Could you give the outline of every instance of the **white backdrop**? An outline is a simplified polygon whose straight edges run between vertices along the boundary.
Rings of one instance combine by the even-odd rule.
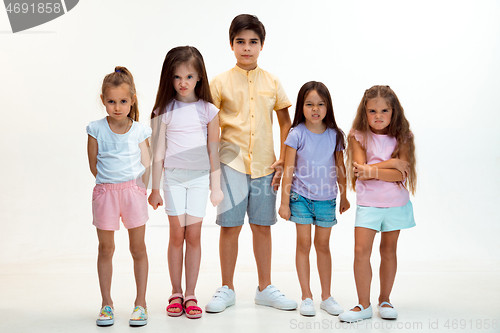
[[[4,187],[0,195],[0,264],[28,263],[40,259],[69,259],[95,256],[97,240],[91,221],[91,192],[94,180],[88,168],[85,125],[106,115],[99,98],[101,79],[117,65],[127,66],[135,76],[142,122],[147,123],[155,98],[162,64],[167,50],[180,45],[194,45],[204,55],[209,78],[234,66],[235,60],[229,46],[228,29],[233,16],[242,13],[256,14],[265,25],[268,34],[258,64],[280,78],[293,105],[300,86],[310,80],[323,81],[331,91],[338,125],[347,133],[364,90],[375,84],[389,84],[399,96],[416,138],[419,179],[417,195],[413,198],[417,227],[403,233],[400,242],[400,253],[409,264],[402,269],[493,272],[500,269],[500,221],[498,209],[500,179],[498,172],[500,135],[498,131],[500,74],[500,1],[339,1],[321,0],[299,1],[156,1],[84,0],[65,15],[51,22],[24,32],[11,34],[6,12],[0,9],[1,170]],[[335,268],[350,270],[352,265],[354,208],[340,218],[332,238],[334,255],[341,264]],[[282,234],[273,236],[279,245],[282,240],[287,252],[293,253],[295,229],[287,226]],[[165,213],[161,210],[151,213],[150,226],[166,224]],[[209,210],[205,223],[207,227],[214,225],[213,210]],[[156,246],[149,237],[148,250],[153,252]],[[216,252],[217,244],[203,244]],[[355,195],[348,195],[355,207]],[[294,105],[289,111],[293,119]],[[293,270],[293,258],[288,264]]]

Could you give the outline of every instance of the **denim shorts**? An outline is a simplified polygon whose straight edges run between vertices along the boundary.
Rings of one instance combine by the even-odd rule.
[[[416,225],[414,218],[412,204],[410,200],[406,205],[398,207],[390,207],[386,208],[362,206],[358,205],[356,211],[355,227],[362,227],[378,231],[385,232],[410,228]]]
[[[314,200],[306,198],[291,190],[290,197],[290,208],[291,212],[290,221],[300,224],[312,224],[321,227],[326,227],[324,228],[332,227],[337,224],[336,215],[336,199],[326,200]]]
[[[221,188],[224,195],[224,199],[217,207],[217,216],[216,223],[223,227],[232,227],[244,225],[245,212],[248,214],[249,223],[257,225],[269,226],[275,224],[277,220],[276,209],[276,192],[271,186],[274,173],[263,177],[252,179],[250,175],[237,171],[221,162]]]

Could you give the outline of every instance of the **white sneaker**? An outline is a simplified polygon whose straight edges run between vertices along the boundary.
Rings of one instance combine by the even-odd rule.
[[[352,309],[339,315],[339,320],[343,322],[350,322],[348,323],[356,322],[362,320],[368,319],[372,317],[372,309],[371,305],[365,309],[363,307],[361,304],[356,305],[362,310],[360,311],[353,311]]]
[[[315,316],[316,312],[314,306],[313,301],[311,298],[307,298],[304,300],[302,300],[300,307],[300,314],[304,316]]]
[[[398,315],[398,314],[393,305],[388,302],[382,302],[378,307],[379,313],[381,318],[384,319],[396,319]],[[383,307],[383,305],[387,305],[386,304],[390,306],[391,307]]]
[[[225,284],[225,286],[218,288],[210,301],[207,303],[205,308],[206,312],[216,313],[224,311],[226,308],[235,304],[235,294],[234,290],[230,289]]]
[[[257,288],[255,298],[255,304],[273,307],[277,309],[284,310],[292,310],[296,309],[298,305],[297,302],[286,297],[273,285],[270,285],[260,292],[258,286]]]
[[[343,308],[337,303],[333,297],[329,297],[329,298],[321,302],[320,307],[322,309],[332,315],[338,315],[344,312]]]

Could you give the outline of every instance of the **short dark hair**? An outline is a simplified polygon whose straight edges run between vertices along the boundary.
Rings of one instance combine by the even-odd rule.
[[[263,44],[265,39],[266,32],[263,23],[255,15],[245,14],[240,14],[234,18],[230,25],[229,32],[230,44],[233,45],[233,41],[237,34],[244,30],[251,30],[256,33],[259,37],[261,44]]]

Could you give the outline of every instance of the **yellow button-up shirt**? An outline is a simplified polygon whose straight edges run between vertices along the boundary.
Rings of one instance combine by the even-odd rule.
[[[221,133],[220,160],[234,169],[245,174],[250,174],[252,178],[258,178],[271,174],[275,170],[269,167],[276,161],[274,150],[272,128],[273,110],[280,110],[292,106],[281,84],[276,76],[258,67],[253,70],[248,71],[236,66],[235,67],[215,77],[210,84],[214,105],[220,109],[219,118]]]

